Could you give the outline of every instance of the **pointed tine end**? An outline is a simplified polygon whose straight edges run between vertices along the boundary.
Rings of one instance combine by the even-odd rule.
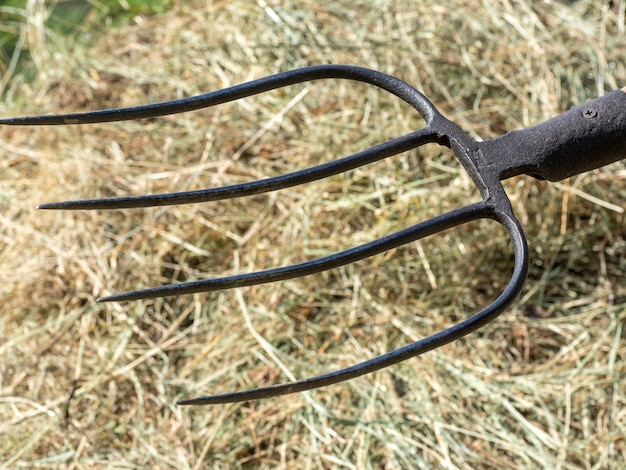
[[[0,125],[12,125],[27,124],[28,122],[27,118],[3,118],[1,119],[0,120]]]
[[[112,199],[93,199],[71,200],[40,204],[36,207],[39,209],[46,210],[83,210],[106,209],[114,209],[118,208],[119,204],[116,199],[110,198]],[[129,199],[129,197],[125,197],[124,200]]]
[[[62,209],[69,210],[77,208],[72,206],[75,201],[62,201],[60,202],[46,203],[37,205],[37,209],[44,210],[57,210]]]
[[[229,401],[223,401],[220,399],[228,395],[219,395],[215,396],[206,396],[187,399],[180,400],[176,402],[177,405],[182,406],[204,406],[208,405],[229,403]]]
[[[279,396],[312,390],[335,384],[366,373],[370,371],[370,365],[376,362],[376,358],[347,368],[321,375],[307,378],[296,381],[262,387],[254,389],[232,392],[223,394],[202,396],[178,401],[177,404],[183,406],[193,405],[198,406],[233,403],[278,397]]]
[[[139,290],[120,293],[98,298],[96,302],[100,303],[119,302],[123,302],[149,299],[159,297],[161,296],[157,294],[155,295],[151,294],[152,289],[147,289],[145,290]]]
[[[38,209],[53,210],[89,210],[112,209],[141,208],[153,206],[159,204],[150,204],[151,196],[124,196],[126,197],[92,199],[72,200],[41,204],[37,206]],[[169,195],[165,195],[164,199]]]
[[[13,126],[20,125],[56,125],[77,124],[81,121],[74,115],[37,115],[35,116],[29,116],[10,118],[6,118],[0,119],[0,125],[9,125]]]
[[[136,290],[114,294],[96,299],[99,302],[122,302],[131,301],[152,299],[173,296],[177,296],[213,290],[216,289],[205,288],[204,285],[208,281],[193,281],[184,283],[164,285],[145,289]]]
[[[184,406],[204,406],[208,405],[233,403],[256,400],[265,398],[269,398],[290,393],[289,384],[281,384],[272,386],[248,390],[216,395],[210,395],[181,400],[177,401],[177,405]]]

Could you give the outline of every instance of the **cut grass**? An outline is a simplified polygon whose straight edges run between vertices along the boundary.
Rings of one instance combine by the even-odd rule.
[[[520,301],[498,320],[463,340],[389,369],[343,384],[312,392],[249,403],[201,408],[177,408],[176,399],[261,386],[325,372],[367,359],[439,330],[489,302],[505,285],[511,270],[510,248],[502,230],[492,223],[472,224],[329,273],[246,289],[123,304],[95,304],[95,298],[118,291],[284,265],[323,255],[379,237],[477,198],[475,189],[448,153],[433,145],[308,186],[228,202],[155,209],[93,212],[37,212],[38,203],[76,198],[164,192],[230,184],[282,173],[341,156],[420,127],[416,114],[387,95],[358,84],[329,81],[302,85],[202,111],[144,121],[74,127],[0,129],[0,302],[4,319],[0,328],[0,458],[8,467],[353,468],[620,468],[626,459],[625,341],[622,329],[626,313],[624,217],[601,201],[624,207],[626,170],[621,162],[555,185],[520,177],[505,183],[531,244],[532,262],[528,285]],[[488,138],[545,120],[575,104],[626,84],[624,61],[624,2],[581,1],[577,2],[250,2],[238,0],[229,2],[180,2],[173,10],[91,38],[38,44],[35,79],[13,76],[0,109],[1,116],[65,112],[148,103],[193,95],[296,67],[320,63],[349,63],[379,69],[412,83],[472,135]],[[301,90],[304,96],[275,124],[267,126]]]

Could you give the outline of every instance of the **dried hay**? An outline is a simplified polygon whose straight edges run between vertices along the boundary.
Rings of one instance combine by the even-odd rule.
[[[308,278],[238,290],[127,304],[96,304],[94,298],[118,291],[295,263],[365,242],[467,202],[477,192],[448,153],[434,145],[304,187],[228,202],[155,209],[91,212],[37,212],[37,203],[76,198],[165,192],[229,184],[274,175],[345,155],[421,126],[416,114],[389,96],[361,85],[329,81],[302,85],[203,111],[145,121],[73,127],[0,129],[0,301],[3,317],[0,333],[0,458],[8,467],[347,468],[618,468],[626,459],[626,343],[622,329],[626,311],[624,208],[626,171],[623,162],[555,185],[519,177],[506,186],[531,243],[532,265],[526,292],[511,310],[478,333],[419,358],[348,383],[308,393],[249,403],[199,408],[177,408],[176,399],[266,385],[336,369],[388,351],[438,330],[488,303],[504,287],[512,268],[509,244],[495,224],[473,224],[368,260]],[[53,37],[36,20],[29,23],[35,80],[16,73],[5,84],[1,116],[65,112],[133,105],[193,95],[300,66],[321,63],[352,63],[397,75],[426,93],[441,111],[475,136],[486,138],[545,120],[573,105],[624,85],[624,2],[436,1],[181,2],[162,16],[137,17],[131,26],[113,29],[91,22],[71,41]]]

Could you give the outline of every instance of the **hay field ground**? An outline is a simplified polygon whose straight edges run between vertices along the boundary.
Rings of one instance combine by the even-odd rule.
[[[164,208],[83,212],[37,211],[36,204],[67,199],[168,192],[223,185],[271,176],[343,156],[422,126],[414,112],[384,93],[349,82],[325,81],[296,86],[206,110],[144,121],[68,127],[0,127],[0,459],[7,468],[283,468],[618,469],[626,463],[626,245],[625,234],[626,168],[623,161],[553,185],[522,176],[505,184],[531,244],[531,268],[524,294],[504,315],[475,334],[423,356],[356,380],[316,391],[254,402],[196,408],[175,406],[178,399],[268,385],[344,367],[401,346],[458,321],[494,298],[507,282],[512,264],[508,240],[494,223],[475,223],[321,275],[244,289],[122,304],[96,304],[96,297],[125,290],[285,265],[361,244],[477,198],[470,181],[446,150],[432,145],[310,185],[239,200]],[[30,52],[24,68],[3,70],[1,117],[89,110],[150,103],[198,94],[297,67],[321,63],[348,63],[377,69],[410,82],[474,137],[489,138],[543,121],[572,106],[626,85],[624,1],[462,1],[178,1],[162,15],[136,16],[126,25],[114,27],[88,17],[75,34],[61,38],[45,28],[46,6],[30,0],[20,47]]]

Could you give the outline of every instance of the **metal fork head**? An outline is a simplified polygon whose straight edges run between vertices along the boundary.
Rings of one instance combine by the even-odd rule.
[[[328,256],[298,264],[231,276],[162,286],[112,295],[97,300],[101,302],[138,300],[249,286],[309,275],[357,261],[468,222],[485,218],[494,220],[503,225],[511,238],[514,254],[514,268],[507,286],[491,304],[451,327],[398,349],[347,368],[295,382],[231,393],[180,400],[181,405],[201,405],[251,400],[298,392],[337,383],[381,369],[442,346],[472,332],[491,321],[506,309],[520,292],[528,270],[529,257],[526,239],[499,180],[522,173],[528,173],[552,180],[615,161],[624,152],[626,121],[626,97],[626,90],[606,102],[597,100],[596,107],[604,114],[613,113],[621,119],[612,129],[607,125],[585,130],[588,142],[601,141],[599,161],[580,158],[565,163],[561,160],[564,153],[580,151],[581,139],[568,140],[552,149],[545,145],[538,149],[532,141],[539,135],[550,137],[564,132],[574,133],[579,132],[580,110],[572,110],[530,132],[509,133],[501,138],[485,142],[475,142],[454,123],[443,117],[425,96],[400,79],[370,69],[341,65],[320,65],[286,72],[199,96],[151,105],[73,114],[17,118],[0,120],[1,125],[54,125],[98,123],[152,117],[185,112],[216,105],[301,82],[322,79],[343,79],[360,81],[383,89],[413,106],[426,123],[423,128],[354,154],[312,167],[275,177],[230,186],[176,193],[71,201],[42,204],[38,208],[72,210],[133,208],[197,203],[242,197],[286,188],[314,181],[392,156],[429,143],[436,143],[450,148],[467,171],[482,195],[482,201],[446,213],[366,244]]]

